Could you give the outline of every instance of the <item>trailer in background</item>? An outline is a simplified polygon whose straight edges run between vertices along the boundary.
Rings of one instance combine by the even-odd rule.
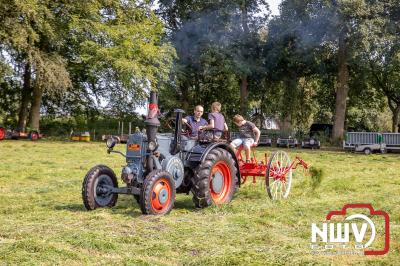
[[[386,150],[391,151],[400,150],[400,133],[382,133],[383,139],[383,141],[386,145]]]
[[[374,152],[379,152],[384,153],[386,150],[386,145],[383,140],[383,137],[381,133],[373,132],[347,132],[345,136],[345,140],[343,142],[343,148],[346,150],[350,150],[356,152],[363,152],[368,155]]]

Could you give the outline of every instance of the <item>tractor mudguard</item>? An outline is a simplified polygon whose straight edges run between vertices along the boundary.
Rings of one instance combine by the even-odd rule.
[[[198,165],[199,164],[203,163],[206,157],[213,149],[217,148],[221,148],[228,151],[231,155],[235,162],[235,164],[237,168],[237,174],[238,180],[240,180],[242,179],[241,178],[239,168],[239,164],[235,154],[233,150],[230,146],[229,144],[221,142],[214,142],[216,143],[203,144],[199,144],[193,147],[190,152],[187,153],[186,161],[188,162],[190,166]],[[238,186],[240,186],[240,181],[238,182]]]

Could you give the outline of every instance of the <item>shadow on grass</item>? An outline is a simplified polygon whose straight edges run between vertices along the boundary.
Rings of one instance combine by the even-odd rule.
[[[197,209],[194,204],[192,200],[191,194],[190,196],[186,196],[185,198],[181,198],[181,197],[175,200],[174,207],[174,209],[184,209],[188,211],[193,211]]]
[[[61,204],[54,206],[55,211],[56,210],[64,210],[72,212],[85,212],[87,211],[83,205],[84,204]]]
[[[118,202],[117,201],[117,205],[111,208],[104,208],[109,210],[109,211],[115,214],[125,215],[133,217],[137,217],[142,215],[139,205],[134,201],[122,200]],[[175,200],[173,209],[184,210],[191,212],[197,209],[194,204],[191,196],[179,197]],[[85,213],[83,212],[88,212],[83,204],[73,203],[69,203],[67,204],[59,204],[54,206],[53,208],[58,211],[80,212]]]
[[[129,216],[133,218],[135,218],[143,216],[142,212],[141,211],[139,206],[134,205],[132,209],[132,207],[128,208],[122,207],[124,206],[118,207],[114,207],[110,209],[113,214],[123,215],[125,216]]]
[[[117,202],[117,206],[110,208],[107,207],[102,209],[108,209],[110,213],[129,216],[134,217],[138,217],[142,215],[140,208],[137,204],[133,204],[132,206],[126,206],[126,204],[122,204],[122,206],[118,206]],[[89,211],[82,205],[84,204],[62,204],[54,206],[54,210],[60,211],[79,212],[86,213]],[[100,210],[101,208],[97,209]]]

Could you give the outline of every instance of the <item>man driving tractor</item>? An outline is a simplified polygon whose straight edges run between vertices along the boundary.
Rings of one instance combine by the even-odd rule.
[[[188,135],[192,138],[196,138],[198,135],[198,131],[203,127],[207,126],[208,124],[206,120],[202,118],[202,117],[204,110],[202,106],[201,105],[197,105],[194,109],[194,115],[188,116],[182,119],[183,122],[188,124],[190,127],[190,135]]]

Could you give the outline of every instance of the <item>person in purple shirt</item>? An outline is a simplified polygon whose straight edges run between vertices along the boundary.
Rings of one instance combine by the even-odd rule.
[[[181,120],[183,121],[183,122],[188,124],[191,128],[190,137],[195,138],[198,136],[199,127],[200,128],[208,125],[207,121],[204,119],[202,117],[204,110],[204,109],[201,105],[197,105],[194,109],[194,115],[192,116],[187,116]]]
[[[211,113],[208,114],[209,123],[208,125],[200,128],[200,130],[214,130],[214,138],[219,138],[222,136],[222,132],[224,131],[228,131],[228,127],[225,121],[225,120],[224,116],[220,113],[221,109],[221,104],[218,102],[213,102],[211,106]]]

